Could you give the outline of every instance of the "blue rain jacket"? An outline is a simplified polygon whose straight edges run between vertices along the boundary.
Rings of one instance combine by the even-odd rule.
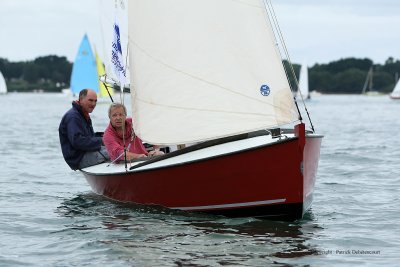
[[[63,117],[59,126],[59,137],[63,156],[66,162],[70,167],[71,169],[76,170],[79,168],[79,163],[82,159],[85,153],[91,151],[96,151],[100,150],[102,143],[102,138],[95,136],[91,119],[87,120],[85,118],[81,106],[77,103],[73,101],[72,107]]]

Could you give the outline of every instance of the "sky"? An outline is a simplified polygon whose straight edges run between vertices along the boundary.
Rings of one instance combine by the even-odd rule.
[[[272,0],[276,15],[292,62],[297,63],[307,62],[310,66],[316,63],[323,64],[349,57],[362,58],[369,58],[376,63],[383,64],[390,57],[400,60],[400,1],[394,0]],[[69,61],[73,62],[83,35],[87,33],[92,44],[94,44],[100,55],[105,52],[103,41],[100,16],[110,20],[114,18],[113,6],[114,0],[0,0],[0,57],[13,61],[21,61],[32,60],[37,57],[51,55],[66,56]]]

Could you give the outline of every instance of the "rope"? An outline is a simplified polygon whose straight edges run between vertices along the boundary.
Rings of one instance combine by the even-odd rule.
[[[265,7],[266,11],[270,14],[273,22],[274,27],[273,31],[275,29],[279,38],[279,40],[284,51],[285,57],[286,57],[289,64],[289,69],[291,73],[294,78],[297,88],[299,88],[299,83],[294,70],[292,62],[290,58],[289,53],[286,46],[281,29],[280,28],[274,9],[272,5],[271,0],[263,0]],[[312,131],[315,132],[314,127],[312,122],[305,102],[302,93],[300,92],[301,99],[307,115]],[[294,95],[294,100],[299,116],[300,123],[302,120],[302,118],[300,110],[298,106],[297,100],[295,96]],[[289,75],[284,65],[285,72],[289,83],[289,85],[293,93],[293,88],[290,82]],[[278,49],[280,56],[281,54],[280,49]]]
[[[114,101],[109,90],[109,87],[105,81],[102,81],[102,82],[105,87],[110,98],[112,103],[114,102]],[[105,76],[104,74],[105,78],[107,77],[106,73]]]

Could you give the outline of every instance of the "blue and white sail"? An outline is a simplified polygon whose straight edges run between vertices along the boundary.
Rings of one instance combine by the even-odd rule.
[[[73,95],[77,95],[82,89],[89,88],[99,93],[99,83],[97,71],[96,60],[87,35],[85,34],[80,44],[79,49],[74,62],[73,65],[70,84],[71,91]]]
[[[100,0],[99,7],[99,13],[102,42],[101,57],[105,66],[105,70],[107,77],[115,81],[120,82],[120,73],[118,70],[115,74],[115,68],[112,60],[114,55],[118,57],[116,62],[120,68],[118,69],[124,70],[125,86],[129,81],[129,68],[127,63],[128,37],[128,14],[127,12],[128,0],[108,1],[110,0]],[[118,34],[116,33],[114,25],[118,25]],[[113,49],[112,44],[115,43],[117,49]],[[120,51],[117,54],[116,51]]]
[[[113,32],[114,38],[112,42],[112,54],[111,61],[115,75],[117,75],[118,79],[122,87],[125,83],[126,77],[126,72],[123,61],[122,50],[121,42],[120,29],[117,17],[116,15],[115,20],[113,27]]]

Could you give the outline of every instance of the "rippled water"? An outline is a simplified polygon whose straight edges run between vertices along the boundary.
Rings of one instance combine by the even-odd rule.
[[[246,218],[232,219],[221,217],[172,211],[160,208],[118,203],[93,194],[82,175],[69,169],[62,158],[59,146],[57,129],[61,116],[70,106],[71,99],[61,94],[11,94],[0,96],[1,121],[0,146],[0,266],[354,266],[398,266],[399,231],[400,163],[399,135],[400,123],[400,101],[396,102],[385,96],[376,97],[336,95],[316,97],[307,103],[316,131],[324,135],[314,201],[311,211],[300,221],[289,223]],[[107,123],[107,104],[100,103],[93,114],[95,131],[103,131]]]

